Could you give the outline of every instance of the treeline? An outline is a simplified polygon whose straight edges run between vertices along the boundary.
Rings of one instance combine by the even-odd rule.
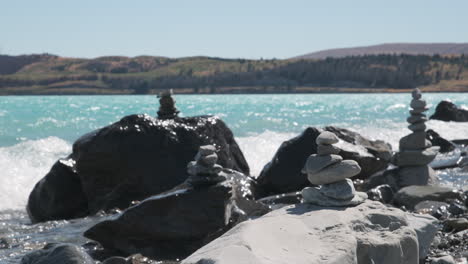
[[[114,89],[129,89],[134,90],[138,93],[146,93],[149,89],[186,88],[216,88],[230,86],[270,86],[277,87],[320,86],[378,88],[410,88],[437,83],[443,80],[460,79],[464,70],[468,68],[468,59],[463,56],[457,57],[398,55],[371,55],[364,56],[341,58],[330,58],[323,60],[299,60],[267,70],[247,70],[243,72],[217,72],[208,76],[198,76],[189,71],[181,71],[178,75],[164,76],[144,79],[104,75],[101,80]]]

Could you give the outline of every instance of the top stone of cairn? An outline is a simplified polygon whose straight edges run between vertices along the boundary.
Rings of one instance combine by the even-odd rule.
[[[339,140],[337,136],[333,133],[327,131],[323,131],[316,139],[316,143],[319,145],[330,145],[338,143]]]

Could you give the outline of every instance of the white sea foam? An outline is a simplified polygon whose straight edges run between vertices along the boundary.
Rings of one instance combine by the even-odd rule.
[[[0,210],[7,209],[21,209],[26,205],[28,196],[35,184],[48,172],[55,161],[59,158],[68,155],[71,151],[71,145],[62,139],[55,137],[48,137],[40,140],[30,140],[19,143],[13,146],[0,148]]]

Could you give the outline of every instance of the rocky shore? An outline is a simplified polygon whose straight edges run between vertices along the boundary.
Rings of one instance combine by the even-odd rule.
[[[455,190],[439,185],[436,170],[449,168],[468,169],[465,145],[443,139],[434,131],[426,131],[426,104],[419,90],[414,89],[409,120],[411,133],[401,139],[399,149],[396,153],[387,142],[371,140],[350,130],[334,127],[308,127],[299,135],[283,143],[258,177],[251,176],[249,167],[231,131],[221,119],[212,116],[180,117],[171,93],[162,94],[157,118],[146,115],[128,116],[113,124],[85,135],[76,141],[70,155],[56,162],[47,175],[37,183],[30,195],[27,210],[33,223],[98,215],[107,215],[102,220],[85,231],[83,235],[93,241],[83,245],[65,244],[50,244],[23,257],[21,264],[61,263],[71,264],[169,263],[199,264],[230,263],[389,263],[466,263],[468,256],[468,189]],[[431,165],[440,151],[459,155],[455,162],[444,164],[443,168]]]

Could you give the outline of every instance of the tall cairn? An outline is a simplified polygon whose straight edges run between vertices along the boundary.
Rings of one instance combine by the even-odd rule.
[[[412,92],[412,100],[410,104],[412,109],[409,111],[410,115],[407,119],[407,123],[411,124],[407,127],[413,132],[399,140],[399,151],[393,157],[391,163],[399,167],[398,173],[399,175],[399,183],[400,187],[412,185],[427,185],[435,181],[435,172],[428,164],[434,160],[439,151],[439,147],[433,147],[430,141],[426,139],[426,126],[427,116],[423,113],[429,109],[426,106],[426,101],[421,98],[422,96],[421,92],[417,87]]]
[[[207,185],[215,184],[222,181],[226,179],[225,177],[220,174],[223,168],[221,165],[217,164],[218,158],[215,146],[210,145],[199,146],[199,150],[195,157],[195,160],[188,163],[187,167],[187,171],[189,176],[186,182],[194,186]]]
[[[353,160],[345,160],[339,155],[340,149],[334,146],[339,141],[335,134],[325,131],[317,137],[316,142],[318,146],[317,153],[312,155],[307,159],[303,172],[307,174],[308,180],[318,187],[307,187],[303,189],[302,194],[304,202],[322,206],[351,206],[359,204],[363,202],[367,199],[367,194],[362,192],[356,192],[353,183],[350,178],[360,173],[361,169],[357,162]]]
[[[159,109],[157,113],[159,119],[173,119],[177,117],[179,112],[175,106],[176,101],[175,100],[172,96],[173,92],[171,88],[170,90],[162,92],[158,96],[160,104],[160,105]]]

